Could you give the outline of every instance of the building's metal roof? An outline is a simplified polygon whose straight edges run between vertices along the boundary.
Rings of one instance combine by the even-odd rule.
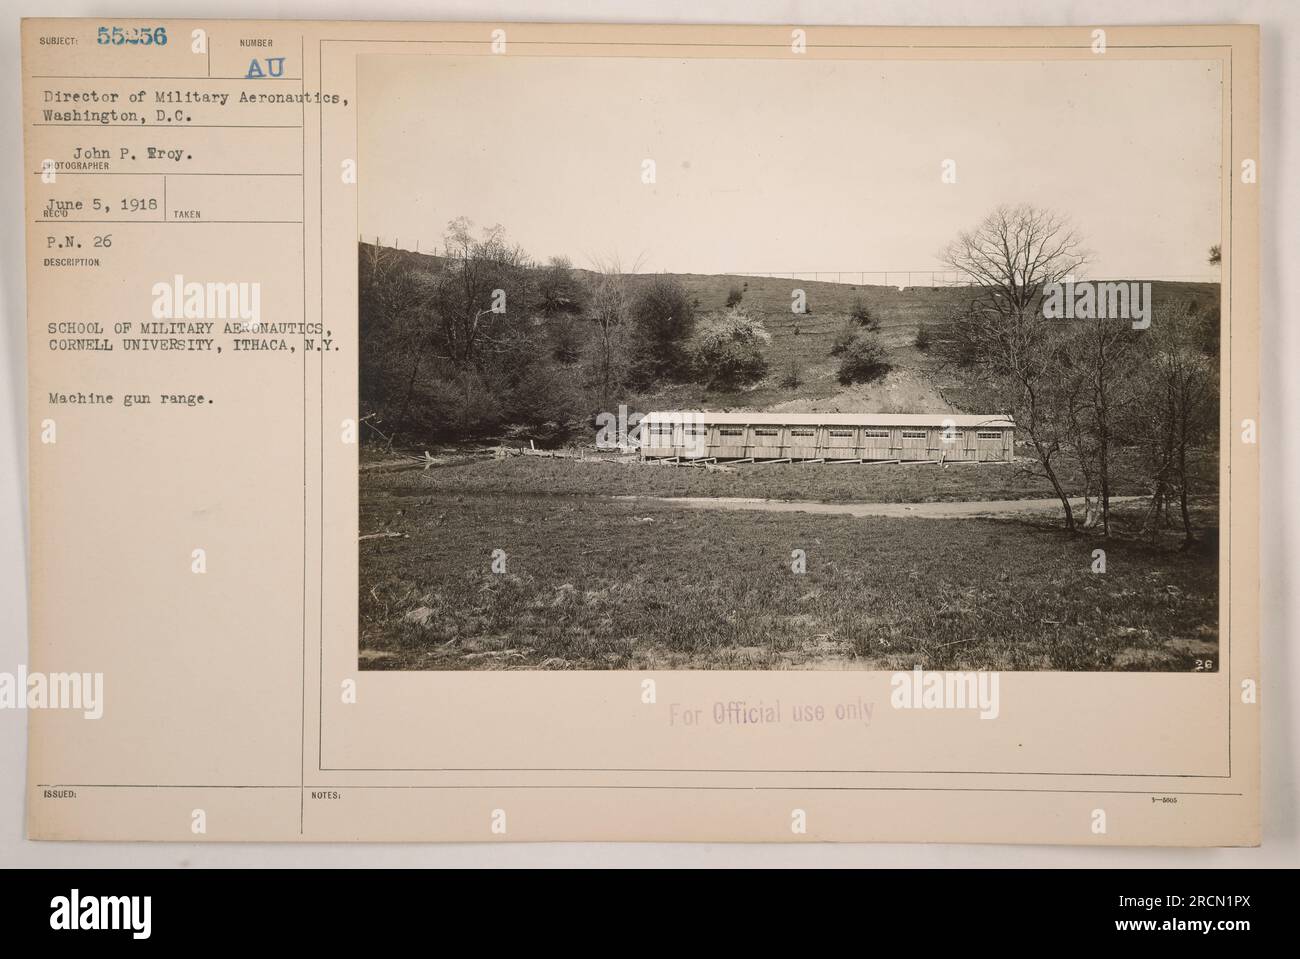
[[[686,411],[654,411],[646,414],[640,422],[644,424],[688,423],[694,424],[743,425],[837,426],[914,427],[928,426],[943,427],[950,423],[956,427],[1013,428],[1015,423],[1008,416],[994,414],[982,415],[944,413],[785,413]]]

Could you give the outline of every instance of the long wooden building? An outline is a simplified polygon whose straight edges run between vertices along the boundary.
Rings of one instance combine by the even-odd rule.
[[[844,413],[726,413],[703,411],[665,411],[648,413],[640,422],[640,450],[642,458],[745,460],[844,461],[1006,462],[1014,458],[1015,423],[1006,416],[938,413],[926,414]]]

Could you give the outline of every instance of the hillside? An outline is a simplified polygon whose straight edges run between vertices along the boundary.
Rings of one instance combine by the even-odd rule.
[[[863,412],[966,411],[961,391],[954,378],[944,373],[933,356],[914,347],[917,331],[923,323],[934,335],[941,336],[948,317],[971,300],[972,290],[963,286],[885,286],[821,280],[710,274],[667,274],[680,281],[696,305],[697,318],[725,310],[729,291],[734,287],[742,289],[741,308],[762,320],[772,339],[765,351],[770,371],[765,379],[751,387],[732,392],[709,391],[701,384],[667,384],[626,398],[629,405],[639,409],[694,408],[804,412]],[[874,383],[842,387],[836,378],[837,359],[830,354],[835,335],[849,323],[851,310],[859,299],[879,323],[879,337],[891,370]],[[1217,300],[1218,284],[1153,281],[1155,304],[1180,299]],[[396,250],[390,252],[407,268],[430,271],[440,269],[441,257]],[[800,316],[791,312],[791,297],[794,289],[804,290],[808,312]],[[632,288],[649,281],[654,274],[628,274]],[[798,386],[782,385],[793,369],[797,374]],[[360,245],[363,259],[373,247],[364,243]],[[593,276],[589,271],[575,269],[578,275]],[[914,274],[915,279],[929,278],[927,274]]]
[[[675,386],[644,398],[665,401],[660,405],[703,406],[720,409],[750,409],[823,412],[947,410],[952,407],[932,359],[913,345],[921,323],[935,331],[949,314],[970,298],[966,287],[898,287],[770,277],[682,274],[676,276],[705,313],[724,310],[728,293],[733,286],[743,289],[742,309],[762,319],[773,340],[766,350],[770,373],[762,383],[735,393],[711,393],[698,386]],[[844,329],[856,302],[860,300],[880,323],[879,338],[892,369],[877,382],[844,388],[836,379],[837,360],[830,353],[835,335]],[[804,290],[808,312],[800,316],[791,312],[792,290]],[[801,383],[791,389],[780,384],[794,369]]]
[[[741,307],[762,318],[773,340],[768,352],[770,375],[754,388],[735,393],[711,393],[698,386],[672,386],[641,398],[648,406],[801,412],[867,412],[964,411],[962,391],[954,378],[945,374],[932,354],[914,347],[917,331],[923,323],[933,335],[941,336],[948,317],[968,303],[974,292],[966,286],[881,286],[769,277],[675,274],[698,302],[700,312],[724,310],[729,289],[737,285],[745,291]],[[860,298],[880,324],[879,335],[892,369],[878,382],[842,387],[835,378],[837,360],[829,354],[835,334],[844,328],[855,303]],[[1213,300],[1219,296],[1218,284],[1153,281],[1152,292],[1156,304],[1181,299]],[[810,313],[799,317],[790,312],[791,290],[804,289]],[[779,385],[794,363],[802,382],[792,390]]]

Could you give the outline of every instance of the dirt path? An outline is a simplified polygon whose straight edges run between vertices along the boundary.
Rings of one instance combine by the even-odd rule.
[[[628,500],[644,500],[704,509],[745,510],[772,512],[793,512],[847,515],[862,517],[908,517],[938,519],[963,518],[1000,518],[1058,512],[1062,509],[1057,498],[913,503],[828,503],[772,500],[757,498],[620,496],[614,498]],[[1143,499],[1137,496],[1115,496],[1110,501],[1113,505]],[[1080,513],[1085,501],[1079,497],[1071,499],[1071,507]]]

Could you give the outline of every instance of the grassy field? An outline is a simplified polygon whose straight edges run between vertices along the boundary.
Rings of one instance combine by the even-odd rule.
[[[1023,463],[968,465],[896,465],[746,464],[718,470],[562,458],[512,457],[502,460],[467,458],[427,469],[384,469],[382,459],[371,460],[381,468],[366,471],[366,487],[415,496],[431,494],[538,494],[614,496],[717,496],[829,502],[928,502],[1038,498],[1054,496],[1050,483],[1030,472]],[[1213,492],[1217,485],[1212,458],[1200,463],[1204,492]],[[1063,462],[1061,477],[1067,488],[1076,494],[1082,487],[1075,469]],[[1115,495],[1143,494],[1142,487],[1120,480],[1113,490]]]
[[[361,529],[398,535],[361,541],[360,626],[361,666],[370,669],[868,668],[1118,670],[1192,670],[1199,659],[1217,660],[1217,558],[1210,549],[1179,551],[1175,539],[1154,546],[1122,535],[1106,542],[1108,573],[1090,572],[1094,536],[1069,537],[1047,522],[862,518],[822,515],[714,512],[585,496],[529,495],[516,490],[519,466],[510,460],[485,471],[477,495],[440,480],[420,490],[402,486],[410,474],[362,477]],[[806,573],[791,571],[791,550],[806,552]],[[491,571],[491,554],[499,549],[507,554],[505,573]],[[663,469],[685,483],[707,475]],[[508,478],[510,489],[484,488]]]

